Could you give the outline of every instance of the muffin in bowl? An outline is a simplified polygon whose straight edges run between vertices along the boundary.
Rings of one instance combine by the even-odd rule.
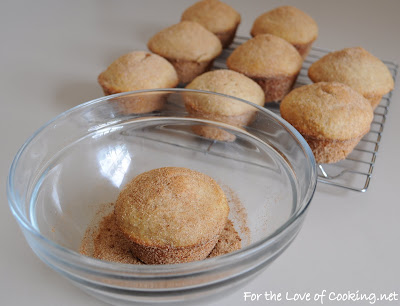
[[[296,48],[303,58],[306,58],[310,50],[313,43],[317,38],[318,34],[318,26],[314,19],[304,12],[297,8],[292,6],[280,6],[259,16],[254,22],[251,31],[251,35],[254,36],[262,34],[270,34],[278,36],[286,40]]]
[[[175,88],[179,83],[177,74],[173,66],[166,60],[160,56],[144,51],[134,51],[121,56],[109,65],[109,67],[98,76],[98,82],[106,95],[145,89],[168,88]],[[125,103],[118,103],[123,113],[145,113],[160,109],[163,105],[163,101],[162,97],[145,97],[144,95],[141,99],[137,97],[134,99],[127,97],[125,99]]]
[[[314,82],[330,82],[334,81],[343,83],[353,88],[369,100],[374,109],[379,104],[383,96],[389,92],[394,88],[394,80],[387,66],[379,59],[361,47],[352,47],[329,53],[311,65],[308,71],[309,78]]]
[[[213,61],[222,51],[222,46],[219,38],[195,21],[182,21],[181,22],[160,31],[151,38],[148,43],[148,48],[153,52],[165,58],[172,63],[177,72],[180,83],[184,84],[189,82],[202,73],[209,70],[212,65]]]
[[[211,252],[218,240],[219,235],[224,228],[229,214],[229,208],[226,196],[217,183],[210,177],[197,171],[180,167],[165,167],[148,171],[139,175],[126,185],[119,195],[115,205],[115,212],[116,222],[121,231],[132,243],[131,249],[134,255],[146,264],[170,264],[187,262],[204,259]]]
[[[242,73],[257,82],[264,90],[266,102],[280,101],[291,89],[300,71],[303,61],[301,56],[293,46],[285,40],[277,36],[269,34],[261,34],[247,41],[235,49],[227,59],[227,65],[229,69]]]
[[[252,120],[255,114],[256,110],[252,107],[243,103],[236,103],[227,99],[223,96],[213,96],[211,100],[208,96],[185,94],[184,96],[185,106],[191,116],[198,118],[220,121],[239,127],[249,124]],[[240,73],[230,70],[221,70],[207,72],[199,76],[186,86],[187,89],[195,89],[215,92],[236,97],[263,106],[265,99],[264,93],[260,86],[251,79]],[[223,141],[231,141],[235,139],[233,135],[219,128],[203,125],[193,126],[193,131],[202,136],[213,139]]]
[[[232,43],[241,20],[240,14],[233,8],[227,4],[218,0],[202,0],[187,8],[183,13],[181,17],[181,21],[192,21],[197,22],[216,35],[221,41],[223,48],[227,47]]]
[[[321,82],[300,87],[293,90],[282,100],[280,107],[281,116],[296,128],[305,139],[313,152],[317,163],[333,163],[344,159],[354,148],[365,134],[369,132],[371,123],[373,119],[373,111],[369,101],[357,92],[347,85],[336,82]]]

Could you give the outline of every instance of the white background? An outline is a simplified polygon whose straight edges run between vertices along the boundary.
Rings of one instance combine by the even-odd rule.
[[[182,10],[195,1],[127,1],[2,1],[0,5],[0,91],[1,95],[0,230],[0,305],[102,305],[102,303],[83,293],[38,260],[28,247],[16,222],[10,212],[6,198],[6,180],[10,164],[17,150],[36,129],[58,114],[74,106],[103,95],[97,83],[97,75],[119,56],[135,49],[146,49],[146,42],[154,33],[178,21]],[[395,291],[400,294],[400,232],[399,167],[400,145],[399,137],[400,123],[400,89],[396,88],[394,93],[369,191],[364,194],[331,187],[319,184],[302,231],[288,250],[257,278],[232,295],[224,297],[213,305],[260,305],[265,303],[244,303],[243,291],[285,293],[318,293],[324,290],[340,293],[358,290],[363,293],[389,293]],[[362,46],[380,58],[400,63],[400,0],[337,0],[333,1],[311,0],[292,1],[242,0],[225,0],[242,14],[242,21],[238,33],[248,36],[253,20],[261,13],[283,4],[292,4],[310,14],[319,25],[320,34],[314,46],[334,50],[355,46]],[[279,305],[318,305],[310,302],[280,302]],[[368,305],[368,303],[344,303],[334,302],[327,305]],[[399,301],[390,303],[376,303],[376,305],[400,305]]]

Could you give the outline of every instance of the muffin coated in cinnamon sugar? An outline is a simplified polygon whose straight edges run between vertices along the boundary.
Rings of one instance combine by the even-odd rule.
[[[247,41],[235,49],[227,59],[227,64],[228,68],[243,74],[257,82],[264,90],[266,102],[279,101],[290,91],[300,71],[303,61],[301,56],[293,46],[285,40],[279,37],[269,34],[261,34]]]
[[[373,109],[380,103],[382,96],[391,91],[394,87],[394,83],[393,78],[388,68],[383,62],[361,47],[354,47],[352,48],[346,48],[342,50],[329,53],[311,65],[308,71],[308,75],[313,82],[330,82],[334,81],[346,84],[360,93],[371,102]]]
[[[318,35],[318,27],[315,21],[309,15],[297,8],[292,6],[280,6],[259,16],[254,22],[251,31],[251,35],[254,36],[262,34],[270,34],[278,36],[286,40],[296,48],[303,58],[306,58],[311,48],[312,44],[316,39]]]
[[[185,106],[188,111],[193,117],[224,122],[239,127],[249,124],[254,116],[256,111],[254,107],[238,101],[222,96],[217,95],[213,96],[206,95],[185,93],[184,96]],[[264,93],[261,87],[251,79],[240,73],[230,70],[214,70],[203,74],[194,79],[191,83],[186,86],[187,89],[195,89],[215,92],[239,98],[263,106],[265,99]],[[222,141],[231,141],[235,139],[233,135],[219,128],[200,125],[193,128],[196,133],[205,137]]]
[[[148,171],[139,175],[126,185],[119,195],[115,207],[116,223],[124,235],[132,242],[131,249],[133,254],[146,264],[168,264],[188,262],[206,258],[217,242],[218,238],[226,223],[229,212],[229,208],[226,196],[217,183],[210,177],[202,173],[185,168],[175,167],[166,167]]]
[[[168,88],[172,88],[178,86],[178,76],[173,66],[161,56],[144,51],[133,51],[133,52],[123,55],[110,64],[110,66],[98,76],[98,81],[106,95],[145,89]],[[142,113],[149,112],[160,109],[163,104],[163,100],[161,96],[154,95],[133,98],[129,97],[119,100],[119,106],[124,113]]]
[[[148,43],[148,48],[153,52],[165,58],[170,61],[177,71],[180,83],[188,83],[201,73],[209,70],[212,65],[213,61],[222,51],[222,46],[218,37],[196,22],[188,21],[181,21],[181,22],[160,31],[151,38]]]
[[[317,163],[333,163],[343,159],[351,152],[365,134],[370,130],[370,126],[373,119],[373,111],[369,101],[349,86],[336,82],[322,82],[300,87],[293,90],[283,99],[280,105],[281,116],[296,128],[305,139],[313,152]]]
[[[197,22],[216,35],[221,41],[223,48],[228,47],[232,42],[235,36],[238,25],[239,26],[241,19],[240,15],[237,11],[227,4],[218,0],[202,0],[187,8],[183,13],[181,19],[183,21],[192,21]]]

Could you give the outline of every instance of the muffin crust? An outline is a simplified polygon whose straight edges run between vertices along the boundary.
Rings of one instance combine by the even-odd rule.
[[[179,82],[177,73],[172,65],[165,59],[158,55],[150,53],[146,51],[133,51],[133,52],[123,55],[116,60],[104,71],[98,77],[98,81],[106,95],[145,89],[168,88],[173,88],[177,86]],[[160,94],[158,95],[126,96],[117,100],[115,107],[124,114],[134,114],[151,112],[161,109],[164,105],[164,95]]]
[[[182,21],[179,23],[171,26],[155,34],[148,42],[148,48],[153,52],[169,60],[174,66],[177,71],[180,82],[185,83],[190,82],[194,77],[207,70],[211,66],[212,62],[222,51],[222,46],[220,40],[212,33],[197,22],[187,21]],[[189,65],[189,67],[184,66]]]
[[[218,0],[202,0],[187,8],[183,13],[181,19],[183,21],[192,21],[197,22],[216,35],[220,40],[224,48],[230,45],[235,35],[238,26],[241,20],[240,14],[230,6],[225,3]]]
[[[276,101],[282,99],[285,94],[290,90],[300,71],[302,64],[302,58],[295,48],[285,40],[279,37],[269,34],[261,34],[245,42],[234,50],[227,60],[227,65],[229,69],[242,73],[256,81],[265,91],[266,102]]]
[[[143,89],[166,88],[172,88],[178,86],[178,76],[173,66],[166,60],[160,56],[144,51],[135,51],[130,53],[123,55],[116,60],[103,72],[98,77],[98,82],[102,87],[106,95]]]
[[[326,55],[311,65],[308,71],[308,75],[313,82],[338,82],[343,83],[353,88],[369,100],[374,108],[378,105],[382,97],[393,89],[394,83],[392,76],[388,68],[383,62],[361,47],[356,47],[352,48],[346,48],[342,50],[330,53]]]
[[[251,34],[253,37],[261,34],[270,34],[278,36],[286,40],[294,46],[295,46],[304,59],[307,56],[312,44],[316,39],[318,35],[318,27],[316,23],[309,15],[297,8],[292,6],[280,6],[259,16],[254,22],[251,30]]]
[[[115,209],[116,223],[127,238],[132,241],[132,252],[145,263],[152,264],[160,264],[184,262],[203,259],[210,253],[226,223],[229,211],[226,197],[222,190],[214,180],[206,175],[196,171],[185,168],[173,167],[166,167],[148,171],[139,175],[124,187],[116,202]]]
[[[254,107],[246,104],[223,96],[195,95],[188,93],[184,95],[185,107],[191,115],[193,117],[223,122],[236,126],[241,127],[250,123],[253,119],[256,111]],[[261,87],[254,81],[242,74],[231,70],[215,70],[203,74],[194,79],[186,88],[210,91],[236,97],[263,106],[265,99],[264,93]],[[195,133],[204,137],[221,141],[235,141],[235,136],[220,128],[202,125],[192,127]]]
[[[307,85],[297,88],[290,92],[281,102],[280,109],[282,117],[295,127],[304,137],[307,141],[312,149],[318,163],[326,163],[335,162],[346,157],[363,136],[369,131],[373,116],[372,108],[368,101],[353,89],[346,85],[335,82],[321,82],[316,84]]]
[[[259,85],[251,79],[240,73],[231,70],[221,69],[204,73],[196,78],[185,87],[188,89],[196,89],[215,92],[236,97],[263,106],[264,104],[264,93]],[[228,100],[222,96],[213,96],[211,100],[209,96],[201,96],[197,95],[195,99],[185,99],[186,105],[190,104],[192,108],[202,112],[218,114],[224,116],[234,116],[243,114],[254,108],[250,106],[239,102]]]

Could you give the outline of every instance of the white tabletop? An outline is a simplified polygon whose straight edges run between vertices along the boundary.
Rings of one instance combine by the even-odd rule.
[[[102,95],[96,76],[117,57],[134,49],[146,49],[146,42],[154,33],[178,21],[182,10],[195,1],[131,1],[63,1],[2,1],[0,12],[1,70],[0,77],[2,114],[1,123],[1,191],[0,220],[1,227],[0,278],[0,305],[104,305],[82,292],[37,259],[26,243],[21,232],[8,207],[5,189],[8,170],[15,153],[27,138],[44,123],[58,114],[74,106]],[[388,302],[377,301],[374,305],[400,305],[400,234],[399,165],[400,145],[398,133],[400,129],[400,89],[397,81],[370,186],[365,194],[319,184],[303,228],[295,241],[272,265],[255,279],[233,294],[222,297],[212,305],[240,305],[256,303],[244,302],[244,292],[262,293],[266,291],[283,295],[283,300],[272,304],[289,305],[320,305],[320,302],[290,302],[284,299],[298,293],[310,293],[312,297],[324,290],[328,293],[357,292],[367,294],[396,293],[398,301]],[[362,46],[378,57],[400,63],[400,0],[338,0],[332,1],[310,0],[285,0],[284,4],[292,4],[310,14],[318,22],[320,34],[314,46],[334,50],[352,46]],[[278,1],[252,0],[225,0],[241,13],[242,17],[239,34],[248,36],[253,20],[260,14],[282,4]],[[325,300],[323,305],[369,305],[368,302],[342,302]],[[265,300],[255,304],[266,304]]]

